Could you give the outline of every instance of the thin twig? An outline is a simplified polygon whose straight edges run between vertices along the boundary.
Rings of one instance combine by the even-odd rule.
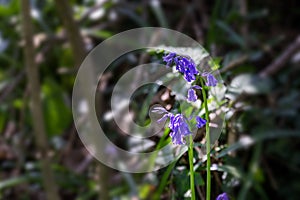
[[[197,192],[200,197],[201,200],[205,200],[204,194],[202,192],[199,186],[196,186],[196,188]]]
[[[218,186],[221,187],[222,187],[222,183],[220,179],[217,171],[213,171],[214,177]]]
[[[13,91],[14,93],[14,90],[18,85],[24,78],[25,76],[25,72],[23,71],[16,76],[15,77],[10,84],[6,85],[8,86],[3,89],[3,92],[0,91],[0,103],[2,103]]]
[[[238,58],[232,61],[227,65],[223,67],[220,71],[222,73],[229,71],[245,62],[249,59],[249,56],[248,55],[244,55],[242,56],[241,56]]]
[[[268,177],[269,177],[270,183],[272,187],[274,190],[278,190],[279,188],[279,187],[274,175],[273,174],[271,169],[269,165],[265,159],[263,157],[262,162],[262,163],[265,167],[265,170]]]
[[[284,66],[295,53],[300,50],[300,34],[296,39],[296,40],[291,43],[281,54],[277,59],[276,59],[268,66],[262,71],[258,74],[262,77],[267,77],[274,74],[284,67]]]
[[[248,29],[248,23],[245,18],[246,18],[248,10],[247,1],[248,0],[239,0],[240,12],[240,14],[243,18],[244,22],[241,26],[241,30],[240,30],[242,34],[244,39],[245,39],[247,43],[248,41],[249,36]]]
[[[192,25],[193,23],[193,27],[198,43],[199,41],[201,45],[202,44],[204,43],[204,33],[202,24],[197,22],[196,15],[195,16],[195,11],[194,9],[192,13],[191,11],[190,17],[191,15],[191,21],[193,22]]]
[[[85,12],[83,14],[79,20],[79,23],[83,23],[86,19],[87,20],[90,15],[97,11],[99,11],[103,5],[104,4],[108,1],[106,0],[103,1],[99,3],[98,3]]]

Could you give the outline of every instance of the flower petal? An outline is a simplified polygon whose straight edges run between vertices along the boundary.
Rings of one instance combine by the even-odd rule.
[[[197,85],[193,85],[195,86],[192,86],[192,88],[200,90],[203,88]]]
[[[170,134],[170,136],[172,139],[173,144],[175,144],[179,145],[184,144],[184,142],[183,138],[188,135],[192,134],[192,133],[189,129],[188,125],[183,115],[181,114],[176,114],[175,116],[171,116],[170,118],[170,122],[169,127],[172,131]]]
[[[193,89],[189,89],[188,91],[187,100],[193,102],[195,102],[197,100],[197,96],[195,90]]]
[[[168,53],[170,54],[165,54],[167,55],[163,56],[163,61],[167,63],[166,65],[169,67],[173,62],[176,55],[175,53]]]
[[[213,87],[217,85],[218,81],[217,80],[212,74],[208,74],[207,76],[207,80],[206,85],[209,86],[213,86]]]
[[[196,126],[199,128],[203,127],[206,123],[207,121],[204,119],[198,116],[196,118],[196,122],[197,122]]]
[[[217,200],[229,200],[229,198],[227,194],[228,193],[223,193],[219,195],[218,196],[216,199]]]

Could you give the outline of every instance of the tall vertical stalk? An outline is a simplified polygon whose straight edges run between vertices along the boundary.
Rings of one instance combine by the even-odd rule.
[[[201,83],[202,91],[203,89],[202,93],[204,104],[205,109],[206,129],[206,146],[207,164],[207,172],[206,189],[206,200],[210,200],[211,192],[211,173],[210,168],[211,164],[210,155],[210,141],[209,124],[209,116],[207,100],[206,94],[204,90],[205,86],[203,80],[204,79],[200,79]]]
[[[41,169],[43,182],[45,189],[46,196],[48,200],[59,200],[58,190],[56,185],[54,176],[53,172],[51,168],[51,160],[49,156],[49,150],[44,120],[40,96],[40,86],[39,75],[37,65],[34,60],[35,56],[33,42],[33,33],[32,20],[30,14],[30,0],[21,0],[21,8],[23,36],[25,42],[24,49],[24,57],[27,75],[28,82],[28,86],[30,91],[30,108],[33,120],[33,124],[34,134],[35,141],[40,158],[41,162]]]
[[[190,183],[191,195],[191,199],[194,200],[195,200],[195,188],[194,173],[193,156],[193,139],[191,134],[189,137],[188,157],[189,157],[190,174]]]
[[[56,8],[63,24],[63,26],[66,30],[67,35],[70,43],[71,49],[73,53],[75,66],[75,70],[78,70],[81,64],[88,52],[85,46],[83,38],[80,32],[80,28],[78,23],[74,18],[73,14],[72,5],[70,1],[66,0],[55,0]],[[104,165],[100,163],[97,163],[97,171],[99,175],[98,184],[100,189],[99,192],[99,199],[106,200],[110,199],[108,191],[108,184],[107,184],[109,177],[109,168]],[[86,88],[93,84],[93,74],[91,70],[85,77],[90,77],[89,83],[85,80],[78,80],[83,84],[82,90],[85,97],[89,97],[90,95],[86,93]],[[102,106],[103,96],[101,91],[97,96],[97,103]],[[103,108],[100,106],[98,111],[101,115],[103,112]]]
[[[84,41],[82,35],[81,37],[80,29],[78,25],[73,16],[73,12],[71,2],[67,0],[55,0],[55,2],[56,8],[66,30],[67,35],[70,43],[71,49],[73,53],[75,63],[75,67],[76,71],[79,68],[87,53],[87,49],[85,47]]]

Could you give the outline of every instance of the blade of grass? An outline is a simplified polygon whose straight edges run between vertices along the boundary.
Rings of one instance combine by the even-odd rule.
[[[158,187],[158,188],[154,195],[153,199],[160,199],[160,197],[167,184],[168,179],[172,171],[175,166],[177,161],[174,161],[173,163],[168,166],[161,179],[160,184]]]

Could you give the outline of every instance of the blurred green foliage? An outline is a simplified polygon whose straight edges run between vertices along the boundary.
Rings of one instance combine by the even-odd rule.
[[[215,198],[220,192],[227,192],[231,199],[280,199],[295,200],[300,198],[300,159],[299,155],[300,133],[300,90],[299,49],[284,63],[284,67],[277,72],[266,77],[258,76],[261,72],[292,44],[299,33],[299,0],[275,1],[218,0],[214,1],[113,1],[69,0],[86,46],[90,50],[102,41],[119,32],[133,28],[148,26],[163,26],[180,31],[199,41],[211,53],[227,87],[224,109],[226,109],[226,122],[221,137],[216,143],[212,152],[212,193]],[[75,79],[74,59],[67,36],[52,0],[41,1],[33,0],[31,4],[35,32],[33,37],[36,51],[35,61],[38,65],[41,78],[43,108],[47,132],[53,158],[52,166],[62,199],[98,199],[106,192],[111,199],[187,199],[189,186],[188,161],[185,154],[178,161],[159,171],[146,174],[127,174],[107,169],[108,178],[105,184],[109,191],[102,190],[98,169],[99,163],[91,158],[77,136],[72,119],[71,106],[72,85]],[[33,140],[32,123],[28,107],[28,90],[25,75],[23,52],[24,42],[21,38],[20,9],[20,0],[0,0],[0,172],[0,199],[44,199],[39,160]],[[109,100],[113,86],[122,73],[138,63],[139,55],[129,56],[124,58],[107,72],[106,87],[102,90],[104,101],[99,119],[119,147],[125,146],[121,132],[115,129],[113,122],[103,122],[103,114],[109,111]],[[147,123],[148,105],[155,97],[161,98],[161,94],[169,94],[163,88],[143,87],[138,91],[131,105],[138,123]],[[196,182],[198,199],[205,199],[205,160],[201,160],[200,150],[195,155]],[[170,141],[168,137],[153,138],[159,148]],[[176,110],[178,106],[170,94],[164,101],[166,105],[170,104]],[[149,60],[159,61],[151,54]],[[183,90],[178,86],[179,93]]]

